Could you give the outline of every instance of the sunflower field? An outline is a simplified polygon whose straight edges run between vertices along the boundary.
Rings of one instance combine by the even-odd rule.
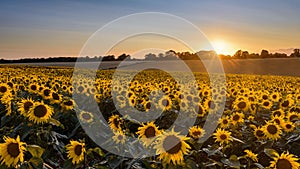
[[[244,169],[300,169],[300,78],[283,76],[244,75],[226,74],[225,84],[220,85],[221,79],[218,74],[212,79],[205,73],[193,73],[195,81],[182,85],[166,72],[157,70],[145,70],[138,73],[130,81],[125,77],[133,74],[129,71],[124,73],[122,77],[112,79],[116,70],[100,70],[96,72],[96,78],[92,80],[83,74],[74,81],[73,77],[74,69],[65,67],[45,67],[2,65],[0,80],[0,168],[44,168],[48,169],[65,168],[100,168],[132,168],[136,169],[153,168],[188,168],[221,169],[229,168]],[[154,151],[154,156],[137,156],[131,158],[123,154],[116,154],[109,151],[106,147],[100,146],[97,141],[98,136],[104,133],[100,128],[92,131],[92,127],[102,125],[108,128],[112,134],[107,136],[103,144],[121,152],[128,152],[125,146],[131,138],[135,138],[145,149]],[[214,128],[205,128],[205,122],[217,123]],[[96,136],[91,138],[84,126],[88,127]],[[194,118],[193,125],[186,127],[189,122],[185,117]],[[178,78],[186,78],[185,72],[177,72]],[[100,125],[97,112],[101,112],[103,120]],[[141,117],[151,120],[141,122],[136,120]],[[91,100],[96,103],[97,107],[92,106]],[[181,125],[174,124],[178,119]],[[120,110],[127,112],[125,116]],[[129,147],[134,147],[135,141]]]

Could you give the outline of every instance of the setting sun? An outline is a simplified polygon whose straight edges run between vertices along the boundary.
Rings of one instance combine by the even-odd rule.
[[[212,45],[217,54],[226,54],[224,55],[232,54],[232,51],[231,51],[229,43],[224,41],[225,40],[216,40],[210,43],[212,44]]]

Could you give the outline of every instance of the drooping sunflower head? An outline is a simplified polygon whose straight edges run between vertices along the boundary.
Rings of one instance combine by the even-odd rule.
[[[84,160],[84,153],[86,152],[85,147],[85,143],[80,142],[76,141],[72,141],[72,139],[69,144],[66,147],[68,155],[68,158],[71,159],[73,164],[77,164]]]
[[[199,139],[199,138],[203,137],[203,136],[205,133],[204,129],[200,128],[202,127],[196,126],[194,126],[190,128],[189,133],[190,136],[195,139]]]
[[[120,130],[122,122],[123,122],[122,118],[118,115],[112,115],[109,119],[109,124],[112,130]]]
[[[178,134],[180,133],[174,132],[173,128],[172,130],[167,132],[163,132],[163,134],[158,137],[155,147],[156,149],[156,153],[159,154],[159,159],[162,160],[163,164],[168,164],[172,163],[175,165],[182,165],[184,161],[183,156],[189,152],[190,147],[186,142],[187,139],[188,141],[188,137],[182,136]]]
[[[282,132],[281,127],[277,124],[274,122],[267,122],[262,128],[263,131],[266,137],[267,138],[272,140],[276,140],[279,139]]]
[[[161,132],[158,128],[154,123],[155,122],[148,122],[147,124],[143,124],[143,126],[138,128],[138,130],[137,134],[138,134],[140,139],[141,139],[145,146],[147,146],[151,145],[157,136],[161,134]]]
[[[33,106],[30,108],[28,113],[27,116],[28,117],[30,121],[32,121],[37,124],[44,123],[48,122],[48,121],[51,117],[54,112],[53,108],[48,105],[43,103],[44,102],[35,102]]]
[[[4,162],[8,167],[17,165],[18,162],[23,162],[24,160],[24,152],[26,149],[25,145],[27,144],[25,143],[20,141],[20,137],[19,136],[15,139],[9,137],[5,137],[4,135],[4,140],[5,142],[0,144],[0,161],[2,161],[2,165]]]
[[[220,143],[220,145],[223,145],[224,143],[227,144],[231,141],[232,141],[231,134],[232,133],[223,129],[218,128],[214,134],[213,133],[215,140],[215,141]]]
[[[258,158],[256,157],[259,155],[254,153],[250,150],[244,150],[245,154],[246,152],[246,157],[250,158],[251,159],[255,162],[258,162]]]
[[[274,154],[277,156],[272,160],[274,161],[271,161],[270,167],[276,169],[299,169],[300,167],[300,163],[296,161],[299,161],[299,158],[295,157],[293,154],[289,154],[288,152],[286,153],[282,153],[281,155],[277,154]]]

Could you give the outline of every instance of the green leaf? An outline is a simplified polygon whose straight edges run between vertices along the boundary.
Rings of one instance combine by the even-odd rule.
[[[63,128],[65,127],[60,123],[61,122],[53,118],[50,118],[49,123],[56,126]]]
[[[41,158],[36,157],[32,157],[29,161],[30,164],[32,168],[42,168],[43,166],[43,159]]]
[[[102,151],[103,150],[98,147],[97,147],[93,149],[93,151],[100,155],[102,157],[106,156],[104,155],[106,154]]]
[[[44,149],[37,145],[29,145],[28,144],[27,149],[33,157],[37,158],[41,158],[42,154],[43,156],[44,150]]]
[[[265,148],[264,150],[265,154],[269,156],[271,158],[275,158],[276,157],[276,153],[277,154],[279,153],[277,151],[273,149]]]

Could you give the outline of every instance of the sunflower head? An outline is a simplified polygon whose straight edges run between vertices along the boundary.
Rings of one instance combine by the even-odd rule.
[[[169,164],[171,163],[175,165],[182,165],[184,162],[183,156],[189,152],[190,146],[186,143],[187,137],[179,135],[179,133],[173,131],[175,130],[173,128],[172,130],[167,132],[163,132],[163,134],[158,137],[155,147],[156,149],[156,153],[159,154],[159,159],[162,160],[163,164]]]
[[[158,128],[154,123],[155,122],[148,122],[147,124],[143,124],[143,126],[138,128],[138,130],[137,134],[138,134],[140,139],[141,139],[145,146],[147,146],[151,145],[157,136],[161,134],[161,132]]]
[[[4,139],[5,143],[1,143],[0,146],[0,161],[2,161],[2,165],[4,162],[8,167],[17,165],[18,162],[23,162],[24,160],[24,151],[26,150],[25,143],[20,141],[20,137],[19,136],[15,139],[8,137],[4,136]]]
[[[296,158],[293,154],[289,154],[288,152],[286,153],[282,153],[281,155],[277,154],[275,154],[275,158],[271,162],[270,167],[276,169],[299,169],[300,167],[300,163],[296,161],[299,161],[299,158]]]
[[[48,121],[51,117],[54,111],[53,108],[47,105],[42,102],[35,102],[33,106],[30,108],[28,113],[27,116],[31,122],[32,121],[35,122],[37,124],[48,122]]]
[[[202,136],[206,133],[205,132],[201,127],[197,126],[194,126],[190,128],[189,133],[190,136],[195,139],[200,139],[198,138],[204,137]]]
[[[81,162],[82,160],[83,162],[84,156],[85,151],[86,153],[85,147],[85,143],[80,142],[76,141],[72,141],[72,139],[69,144],[66,147],[68,155],[68,158],[71,159],[73,164],[77,164]]]
[[[231,134],[232,133],[223,129],[218,128],[214,134],[213,133],[215,140],[215,141],[220,143],[220,145],[227,144],[231,141],[232,141]]]
[[[266,138],[270,139],[275,140],[279,139],[282,132],[281,127],[277,124],[274,122],[267,122],[262,128],[263,131],[266,137]]]

